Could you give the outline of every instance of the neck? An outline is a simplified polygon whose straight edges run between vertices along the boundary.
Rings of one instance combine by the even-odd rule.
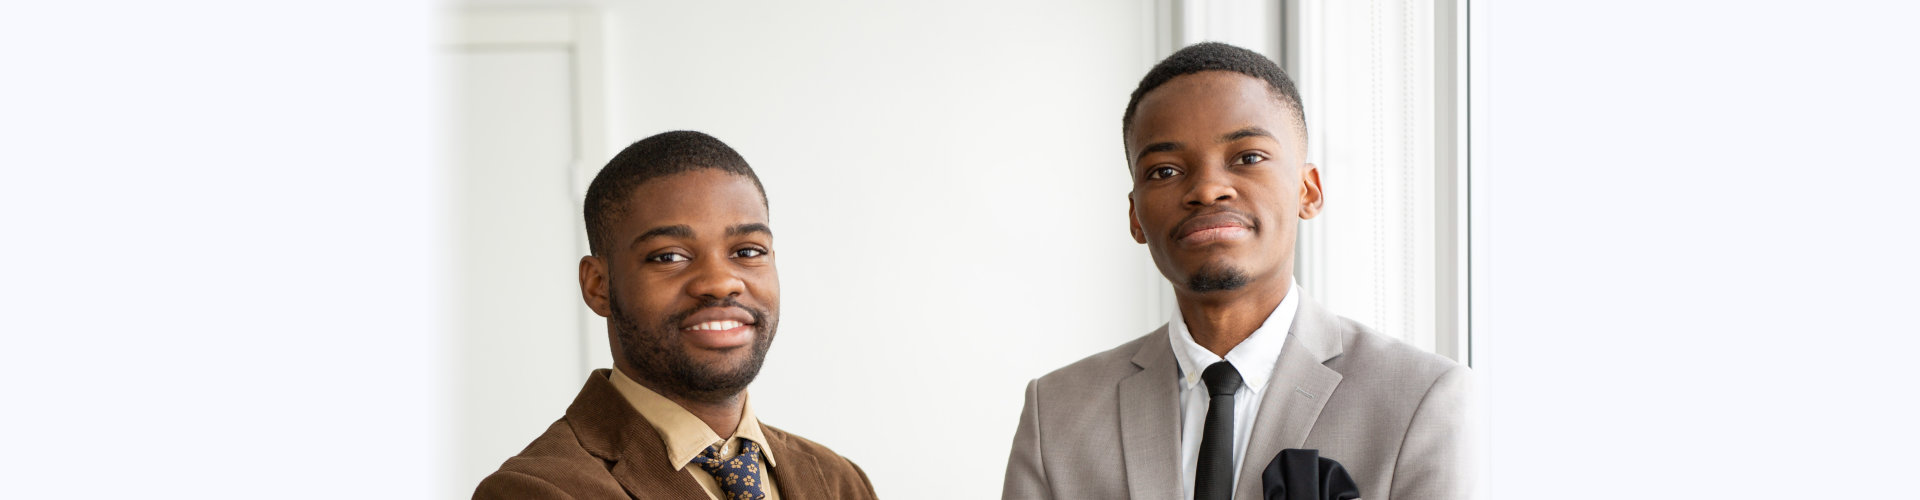
[[[697,398],[690,398],[676,392],[668,390],[653,382],[640,376],[631,368],[619,363],[616,367],[634,381],[675,403],[698,418],[722,439],[730,439],[739,426],[744,410],[745,399],[742,392],[713,401]]]
[[[744,398],[737,394],[717,403],[701,402],[669,395],[668,398],[681,406],[704,422],[722,439],[730,439],[740,424],[744,407]]]
[[[1286,297],[1291,287],[1290,275],[1276,281],[1282,286],[1259,286],[1260,282],[1253,283],[1247,288],[1239,290],[1199,293],[1182,290],[1176,286],[1176,301],[1187,328],[1195,342],[1216,355],[1223,357],[1262,325]]]

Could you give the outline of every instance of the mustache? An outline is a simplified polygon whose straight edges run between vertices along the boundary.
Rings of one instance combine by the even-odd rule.
[[[752,317],[754,321],[752,327],[757,331],[764,331],[766,324],[765,320],[767,315],[765,311],[749,307],[732,298],[726,298],[707,301],[672,315],[662,324],[670,326],[682,324],[688,318],[704,309],[719,307],[731,307],[740,309]]]

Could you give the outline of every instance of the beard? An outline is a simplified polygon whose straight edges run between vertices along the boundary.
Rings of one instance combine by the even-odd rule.
[[[1209,264],[1204,266],[1188,279],[1187,288],[1192,291],[1201,293],[1236,290],[1245,286],[1252,280],[1242,269],[1228,266],[1217,266]]]
[[[736,396],[756,378],[772,342],[777,325],[777,316],[745,306],[730,298],[708,302],[670,316],[656,325],[644,327],[627,314],[616,294],[610,294],[612,305],[611,323],[620,342],[620,354],[650,388],[678,397],[700,402],[719,403]],[[753,318],[754,338],[746,358],[733,363],[731,359],[708,363],[695,360],[680,339],[682,322],[701,309],[710,307],[736,307],[748,312]]]

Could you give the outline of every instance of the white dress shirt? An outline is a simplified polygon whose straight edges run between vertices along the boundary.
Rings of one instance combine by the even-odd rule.
[[[1269,383],[1294,317],[1298,309],[1300,291],[1296,283],[1291,285],[1285,297],[1259,328],[1228,352],[1225,357],[1241,375],[1244,383],[1235,393],[1235,407],[1232,446],[1234,481],[1236,485],[1253,424],[1258,414],[1260,399]],[[1170,340],[1179,368],[1182,480],[1186,499],[1192,499],[1198,455],[1210,399],[1200,375],[1207,367],[1223,359],[1195,342],[1179,310],[1175,308],[1168,328]]]

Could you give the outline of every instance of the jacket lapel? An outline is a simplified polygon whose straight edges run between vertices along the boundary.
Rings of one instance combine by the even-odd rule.
[[[609,462],[609,473],[635,498],[659,497],[666,498],[706,498],[705,490],[687,473],[673,468],[668,463],[664,441],[647,421],[621,396],[608,379],[609,369],[600,369],[591,373],[579,396],[567,410],[566,417],[584,449],[593,455]]]
[[[769,442],[767,444],[778,461],[778,465],[769,468],[774,486],[783,500],[798,500],[827,499],[831,498],[823,480],[824,476],[819,465],[818,457],[805,453],[805,450],[791,445],[791,436],[762,423],[762,430]]]
[[[1260,498],[1262,483],[1262,473],[1267,465],[1282,449],[1302,447],[1320,414],[1343,376],[1323,363],[1343,353],[1341,334],[1331,313],[1309,298],[1302,296],[1300,305],[1283,347],[1272,378],[1261,400],[1258,415],[1245,450],[1237,480],[1236,498]]]
[[[1180,483],[1179,429],[1176,422],[1178,407],[1177,364],[1166,336],[1167,328],[1163,326],[1145,338],[1143,344],[1131,361],[1143,370],[1121,380],[1119,386],[1120,428],[1127,483],[1131,498],[1180,498],[1182,490]]]
[[[610,470],[612,474],[633,498],[681,498],[694,499],[707,497],[706,491],[686,472],[670,468],[665,461],[664,446],[655,453],[657,460],[647,460],[644,453],[631,455],[613,464]]]

